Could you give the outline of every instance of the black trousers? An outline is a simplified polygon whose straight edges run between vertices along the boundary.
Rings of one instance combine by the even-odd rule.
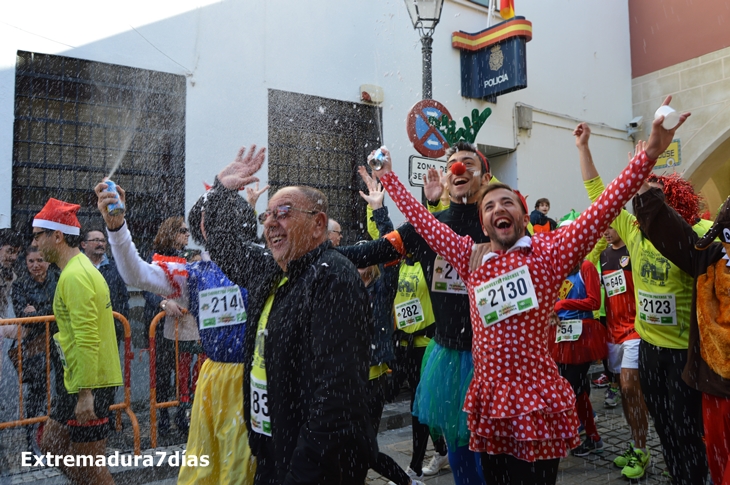
[[[687,361],[687,350],[660,348],[641,340],[639,351],[639,374],[641,387],[648,410],[652,418],[663,449],[663,454],[674,484],[679,485],[703,484],[708,472],[706,450],[703,440],[702,399],[700,392],[691,388],[682,380],[681,375]]]
[[[343,443],[342,450],[333,462],[329,463],[330,469],[326,475],[320,477],[319,485],[359,485],[365,482],[370,462],[367,458],[363,456],[362,450],[352,443]],[[287,464],[281,462],[277,463],[273,441],[268,438],[263,438],[257,454],[257,466],[254,481],[254,485],[282,485],[289,471]],[[298,471],[303,475],[308,476],[319,476],[321,471],[315,463],[304,464],[304,469]]]
[[[411,396],[411,410],[412,412],[417,387],[420,381],[421,367],[426,347],[405,347],[398,345],[395,349],[395,360],[391,363],[392,373],[390,390],[386,395],[386,402],[392,401],[397,395],[406,379],[409,385]],[[418,418],[412,415],[412,428],[413,454],[409,467],[420,476],[422,470],[423,462],[428,444],[429,432],[429,427],[421,423]],[[443,438],[434,440],[434,448],[440,455],[445,456],[448,452]]]
[[[486,485],[552,485],[556,483],[560,459],[540,460],[533,462],[527,462],[510,455],[505,454],[493,455],[481,452],[481,462]]]
[[[371,424],[377,436],[385,400],[385,387],[387,384],[387,375],[383,375],[375,379],[369,381],[369,406]],[[411,485],[411,479],[393,458],[379,451],[376,461],[369,466],[375,471],[389,480],[393,481],[397,485]]]

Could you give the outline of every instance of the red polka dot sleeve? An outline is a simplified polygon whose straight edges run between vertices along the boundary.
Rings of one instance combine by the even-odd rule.
[[[470,236],[459,236],[451,228],[437,220],[406,188],[400,181],[394,172],[389,172],[380,179],[382,183],[399,209],[433,250],[451,264],[463,280],[467,280],[469,269],[469,259],[474,243]]]
[[[619,213],[623,207],[638,191],[644,180],[652,170],[655,162],[648,159],[646,152],[642,151],[634,157],[625,169],[608,186],[595,202],[590,206],[571,224],[552,233],[555,247],[559,249],[555,268],[557,273],[557,279],[562,280],[590,251],[606,229]]]

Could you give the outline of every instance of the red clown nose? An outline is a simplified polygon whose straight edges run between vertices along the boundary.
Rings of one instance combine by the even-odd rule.
[[[455,176],[459,176],[465,173],[466,169],[465,163],[458,161],[451,166],[450,170]]]

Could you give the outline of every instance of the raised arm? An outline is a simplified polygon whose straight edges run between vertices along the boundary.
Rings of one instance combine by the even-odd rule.
[[[700,256],[695,244],[699,237],[688,223],[674,210],[666,204],[664,194],[661,189],[652,188],[636,196],[633,201],[633,208],[642,231],[658,251],[683,271],[693,276],[697,276],[695,269]]]
[[[639,189],[643,181],[651,171],[656,161],[649,159],[646,152],[641,152],[634,157],[629,164],[614,181],[610,183],[593,204],[578,217],[575,222],[554,232],[555,246],[561,254],[561,265],[555,269],[557,277],[561,279],[587,255],[605,230],[631,198]]]
[[[108,205],[121,201],[126,203],[124,188],[117,186],[118,197],[113,193],[107,191],[106,183],[100,183],[95,188],[97,199],[97,206],[106,224],[110,246],[120,275],[126,284],[151,292],[162,295],[172,295],[175,290],[162,269],[141,259],[132,240],[129,230],[123,215],[109,215]]]
[[[469,259],[472,251],[473,243],[471,237],[467,236],[462,237],[455,233],[451,228],[437,220],[423,205],[418,202],[399,180],[392,170],[389,153],[383,149],[386,154],[386,159],[381,170],[376,172],[384,186],[399,209],[406,217],[416,230],[436,253],[444,257],[457,271],[463,279],[467,278],[469,271]]]

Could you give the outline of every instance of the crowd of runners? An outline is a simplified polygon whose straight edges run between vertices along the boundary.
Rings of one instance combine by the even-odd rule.
[[[700,218],[698,196],[680,176],[654,176],[652,168],[688,115],[669,131],[656,119],[647,143],[640,142],[621,175],[605,186],[592,161],[589,125],[580,123],[574,131],[578,163],[591,206],[557,220],[547,217],[550,201],[539,198],[531,212],[523,195],[492,177],[488,159],[466,141],[449,148],[445,174],[429,169],[424,188],[427,205],[416,200],[393,172],[387,148],[382,167],[361,168],[370,240],[343,247],[340,224],[328,217],[328,198],[315,187],[287,186],[270,195],[266,211],[255,214],[255,201],[266,189],[248,188],[249,201],[237,193],[253,183],[265,159],[265,148],[244,149],[217,175],[213,186],[195,203],[187,217],[170,223],[168,242],[149,259],[139,255],[123,212],[110,210],[119,202],[127,203],[123,186],[112,192],[105,182],[94,187],[106,229],[82,231],[76,215],[79,206],[52,199],[33,220],[32,249],[27,249],[28,283],[56,316],[51,357],[59,376],[40,447],[56,454],[103,454],[109,431],[108,407],[121,378],[113,310],[119,285],[103,272],[107,238],[117,278],[148,293],[152,312],[165,311],[169,322],[188,320],[180,372],[185,381],[183,410],[177,426],[188,431],[187,455],[210,456],[208,467],[182,461],[179,483],[362,484],[370,467],[397,485],[421,484],[424,477],[450,465],[456,484],[555,484],[561,457],[605,452],[589,397],[591,363],[605,361],[608,407],[621,403],[632,437],[614,463],[628,479],[641,479],[653,458],[646,444],[650,422],[656,430],[672,484],[699,484],[709,475],[715,485],[730,484],[730,280],[726,249],[730,242],[730,201],[721,208],[714,223]],[[412,406],[413,455],[406,470],[378,449],[376,436],[384,404],[396,397],[407,382]],[[77,483],[112,483],[108,469],[94,467],[62,468]],[[3,268],[18,255],[23,239],[4,229],[0,241]],[[386,191],[408,222],[394,229],[384,202]],[[11,300],[12,271],[3,270],[0,296]],[[39,309],[26,300],[15,306],[15,315],[38,314]],[[182,254],[189,235],[205,250],[200,254]],[[40,279],[37,259],[60,270]],[[4,336],[14,339],[18,329],[3,325]],[[49,302],[45,281],[53,281],[55,294]],[[437,451],[426,460],[429,437]],[[23,346],[39,338],[32,334],[23,336]],[[190,374],[193,354],[200,365]],[[265,245],[256,236],[261,225]],[[633,215],[623,208],[632,201]]]

